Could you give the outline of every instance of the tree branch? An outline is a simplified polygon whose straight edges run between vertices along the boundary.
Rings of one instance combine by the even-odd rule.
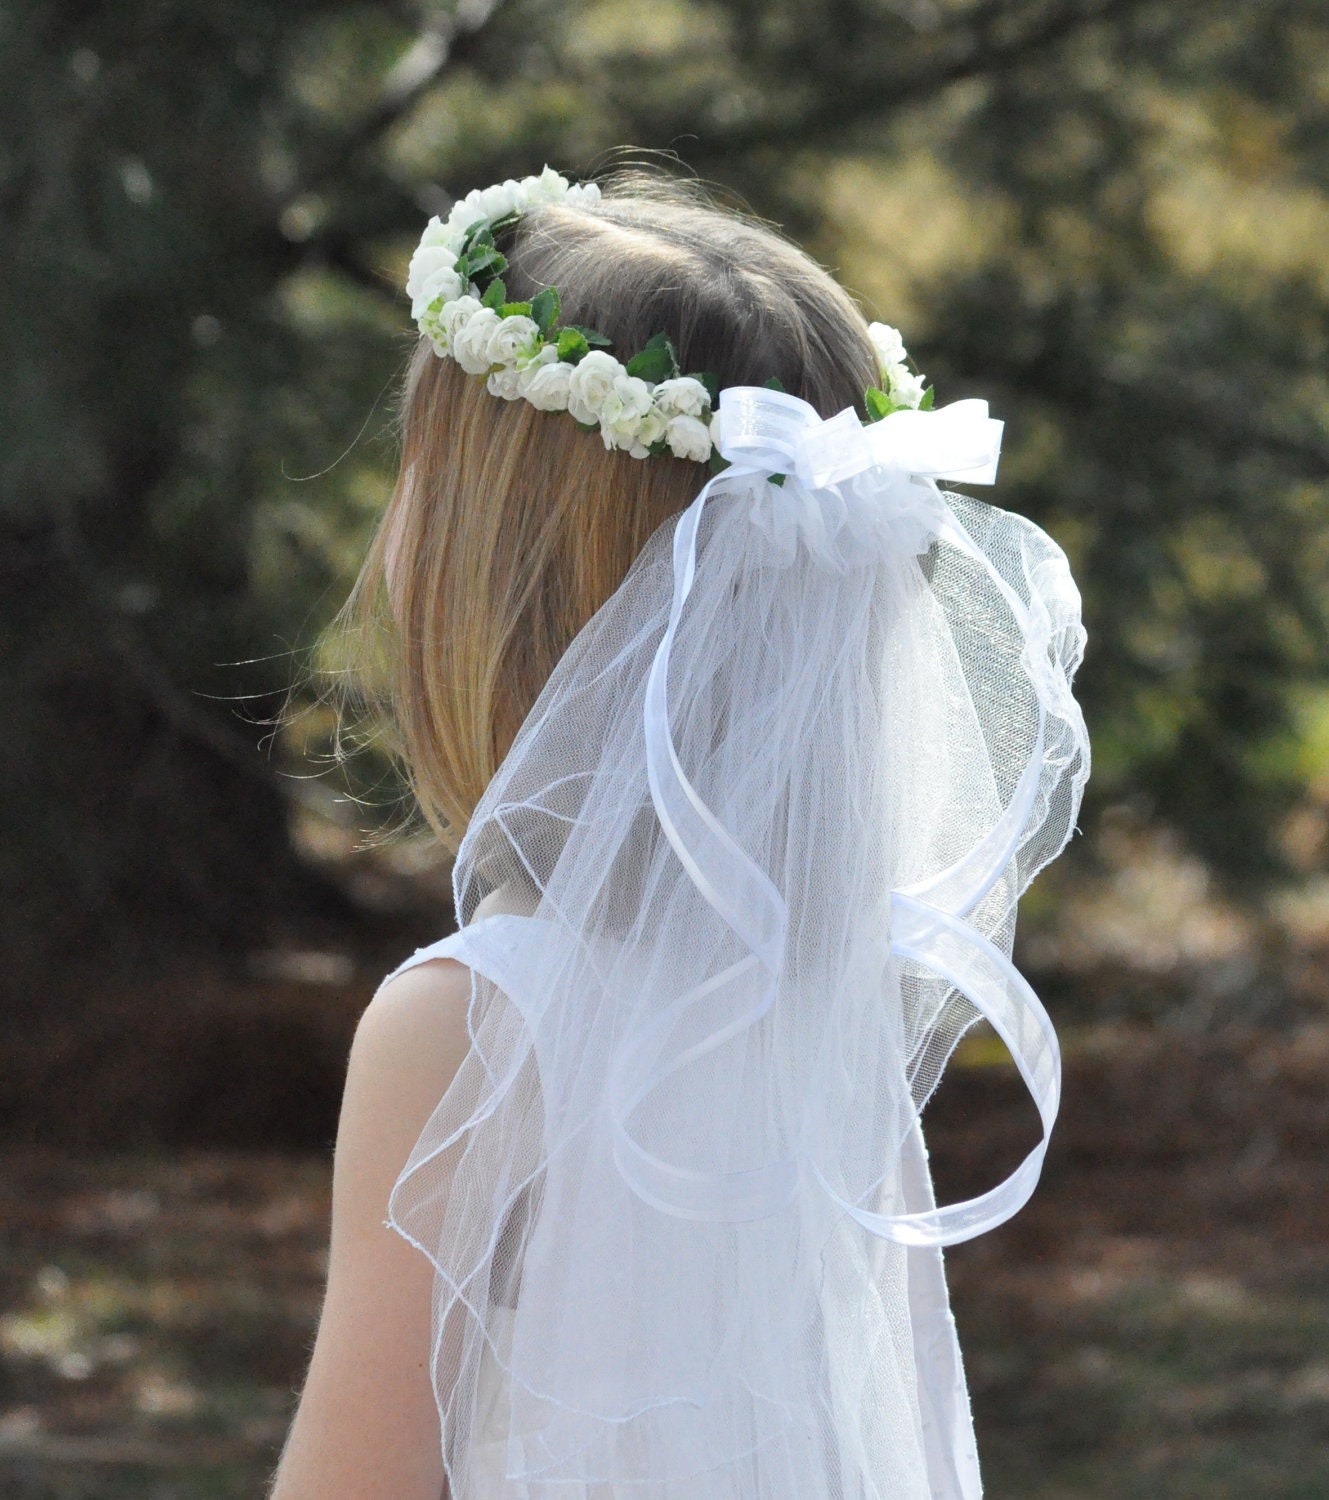
[[[388,73],[380,100],[349,134],[340,137],[334,147],[287,198],[287,204],[329,182],[339,182],[351,172],[357,160],[383,138],[435,84],[448,64],[464,60],[474,46],[475,40],[502,0],[461,0],[453,10],[437,9],[408,50]]]
[[[714,150],[728,156],[743,150],[773,145],[790,147],[807,144],[831,134],[840,135],[867,120],[879,120],[967,78],[1003,74],[1063,40],[1079,28],[1107,20],[1122,19],[1153,4],[1153,0],[1070,0],[1050,8],[1040,5],[1041,18],[1022,25],[1007,0],[987,0],[959,28],[931,32],[928,51],[941,55],[939,60],[896,77],[879,77],[871,81],[813,78],[818,103],[803,113],[777,119],[763,118],[728,128],[715,139]],[[696,129],[695,118],[666,133]],[[766,89],[767,94],[780,95],[777,89]]]

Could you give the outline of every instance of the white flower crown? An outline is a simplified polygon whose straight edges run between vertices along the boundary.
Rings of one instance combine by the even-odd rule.
[[[611,341],[594,329],[574,324],[559,326],[560,304],[557,288],[547,287],[529,301],[508,301],[502,274],[509,264],[495,243],[493,231],[543,203],[594,204],[601,198],[597,184],[573,184],[547,165],[541,174],[471,192],[455,203],[446,221],[431,217],[410,263],[406,286],[416,324],[440,357],[450,357],[470,373],[486,376],[489,393],[510,400],[521,398],[543,411],[567,411],[587,430],[599,430],[606,449],[625,451],[637,459],[668,452],[680,458],[705,462],[713,457],[712,410],[718,399],[718,381],[708,373],[682,374],[672,342],[660,332],[623,364],[608,351]],[[933,392],[908,366],[901,334],[883,323],[870,323],[868,330],[877,354],[882,384],[864,393],[869,422],[900,409],[931,407]]]

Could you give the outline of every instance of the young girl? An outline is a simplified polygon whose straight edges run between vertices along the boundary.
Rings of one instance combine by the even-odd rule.
[[[362,1019],[352,1052],[337,1148],[328,1292],[307,1382],[275,1484],[276,1500],[614,1500],[975,1500],[980,1482],[939,1248],[1001,1223],[1033,1192],[1044,1144],[1009,1179],[976,1200],[934,1206],[918,1116],[962,1030],[983,1014],[1007,1042],[1050,1129],[1060,1068],[1051,1023],[1008,959],[1017,895],[1071,833],[1089,756],[1069,683],[1083,646],[1078,597],[1060,550],[1030,522],[938,488],[937,478],[993,482],[1001,427],[976,400],[937,409],[891,328],[868,323],[831,277],[773,232],[676,188],[625,177],[603,192],[546,173],[470,195],[425,232],[407,283],[422,336],[407,380],[402,474],[350,606],[374,643],[390,642],[390,707],[420,805],[445,840],[460,840],[455,879],[459,934],[419,953],[383,985]]]

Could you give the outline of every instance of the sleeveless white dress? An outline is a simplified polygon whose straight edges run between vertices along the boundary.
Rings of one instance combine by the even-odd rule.
[[[955,1323],[950,1307],[941,1249],[917,1245],[906,1250],[909,1319],[917,1381],[921,1448],[926,1460],[927,1500],[981,1500],[982,1490],[969,1399]],[[507,1474],[512,1418],[507,1378],[516,1308],[490,1302],[486,1316],[494,1339],[481,1355],[470,1469],[474,1491],[466,1500],[509,1500],[518,1491]],[[481,902],[470,925],[416,952],[387,978],[435,960],[453,959],[493,975],[500,973],[533,928],[540,933],[537,948],[549,940],[545,928],[500,889]],[[906,1210],[919,1212],[935,1206],[922,1128],[916,1120],[901,1152]],[[590,1483],[561,1490],[568,1500],[616,1500],[612,1486]]]
[[[890,462],[855,458],[863,429],[851,412],[826,422],[780,393],[745,390],[720,413],[730,467],[649,541],[618,590],[567,648],[474,813],[457,859],[454,887],[461,930],[407,962],[451,957],[471,969],[470,1050],[396,1183],[388,1221],[435,1266],[433,1376],[452,1500],[978,1500],[981,1490],[966,1386],[943,1274],[942,1249],[1005,1222],[1033,1193],[1059,1098],[1060,1059],[1051,1020],[1009,960],[1018,895],[1071,835],[1088,766],[1087,736],[1069,686],[1083,647],[1078,595],[1062,551],[1032,523],[917,480],[950,469],[909,448],[910,424],[877,423],[873,444],[899,430],[905,446]],[[1044,1139],[1006,1181],[967,1202],[935,1206],[919,1116],[960,1034],[982,1015],[1006,1042],[1042,1116]],[[984,412],[914,415],[923,438],[961,446],[965,472],[992,435]],[[787,457],[771,452],[771,433],[796,417]]]

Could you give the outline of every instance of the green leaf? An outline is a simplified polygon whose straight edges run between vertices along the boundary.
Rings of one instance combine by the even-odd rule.
[[[581,431],[588,433],[598,432],[600,430],[597,424],[589,424],[578,421],[576,424]]]
[[[648,446],[648,453],[652,456],[662,456],[669,452],[669,447],[667,439],[661,438]]]
[[[473,246],[479,244],[487,244],[491,246],[494,244],[492,229],[487,220],[481,217],[473,221],[465,233],[462,244],[463,252],[468,251]]]
[[[531,302],[531,314],[542,334],[548,334],[557,321],[560,311],[560,299],[556,287],[547,287],[535,295]]]
[[[863,395],[869,422],[873,422],[881,420],[896,409],[895,404],[883,390],[875,387],[868,387]]]
[[[508,262],[501,252],[492,246],[478,246],[466,255],[471,279],[475,278],[478,273],[487,272],[499,274],[507,268]]]
[[[481,299],[482,305],[497,311],[501,309],[506,299],[506,291],[502,278],[496,276],[490,283]]]
[[[699,372],[688,375],[688,377],[697,381],[706,389],[709,395],[712,409],[717,406],[719,398],[719,384],[718,377],[712,372]]]
[[[679,371],[676,353],[667,335],[662,332],[652,336],[641,350],[628,361],[625,367],[628,374],[642,379],[654,385],[677,376]]]
[[[518,301],[514,302],[504,302],[499,309],[501,318],[507,318],[520,315],[530,316],[532,309],[532,303],[525,301]]]
[[[580,334],[586,341],[588,345],[606,348],[612,347],[612,340],[605,335],[590,327],[583,325],[570,324],[566,327]]]
[[[472,267],[486,265],[500,261],[506,266],[506,259],[497,248],[494,236],[495,228],[513,220],[513,219],[496,221],[492,224],[483,220],[474,223],[467,232],[462,243],[462,252],[470,261]]]
[[[782,474],[771,474],[767,476],[768,482],[779,487],[783,487],[785,483],[787,476]]]
[[[555,347],[560,361],[576,365],[589,351],[589,344],[582,331],[574,327],[565,327],[558,332]]]
[[[929,411],[934,408],[935,391],[935,387],[928,387],[924,392],[918,408],[920,410]]]
[[[785,388],[777,376],[772,376],[763,383],[765,388],[781,393],[785,393]]]

